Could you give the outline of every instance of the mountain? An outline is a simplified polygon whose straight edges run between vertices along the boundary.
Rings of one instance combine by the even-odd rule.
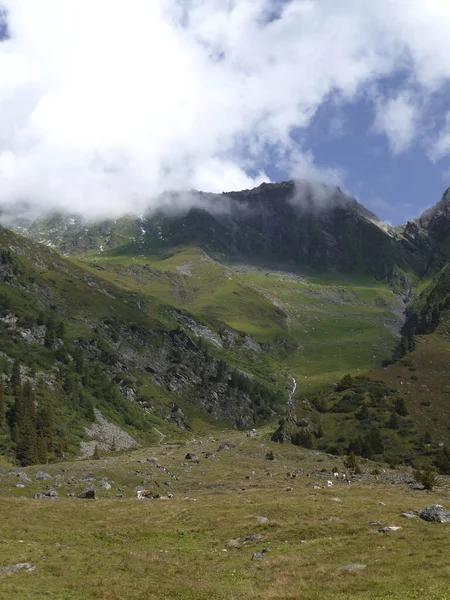
[[[386,423],[395,423],[398,394],[360,379],[340,393],[333,391],[349,372],[358,377],[388,361],[396,346],[401,358],[415,334],[427,332],[417,327],[417,321],[438,323],[446,308],[447,276],[445,238],[446,200],[420,219],[393,229],[339,189],[291,181],[228,194],[168,194],[160,199],[158,212],[93,223],[77,215],[54,215],[31,224],[16,222],[16,232],[0,229],[1,368],[6,386],[2,428],[0,438],[2,452],[13,453],[18,449],[17,414],[35,412],[27,397],[34,393],[34,406],[47,406],[59,426],[53,428],[51,450],[76,455],[81,440],[95,439],[88,447],[116,448],[124,432],[139,444],[223,426],[250,428],[278,418],[290,404],[294,385],[296,414],[289,436],[330,452],[344,452],[372,423],[386,439],[386,460],[413,460],[418,454],[404,450],[406,437],[412,444],[421,431],[417,423],[408,421],[396,430]],[[107,443],[98,433],[106,417],[110,433]],[[371,396],[385,396],[385,403],[371,405]],[[17,371],[24,396],[17,399]],[[322,411],[325,392],[330,410]],[[326,437],[314,437],[321,425]],[[31,435],[43,437],[38,427]]]
[[[128,217],[118,220],[92,224],[75,215],[71,217],[56,215],[42,222],[37,222],[23,232],[37,241],[48,244],[66,254],[80,256],[97,251],[159,255],[174,247],[196,246],[213,255],[235,261],[269,266],[298,271],[367,275],[386,281],[401,280],[403,272],[411,271],[422,274],[426,271],[429,257],[417,252],[410,238],[398,234],[395,229],[383,223],[354,199],[347,196],[338,189],[311,185],[301,182],[290,181],[278,184],[263,184],[255,189],[218,195],[191,192],[188,198],[181,194],[173,194],[158,201],[166,207],[143,217]]]

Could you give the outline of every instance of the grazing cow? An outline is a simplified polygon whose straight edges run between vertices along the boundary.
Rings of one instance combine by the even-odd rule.
[[[327,482],[327,487],[329,488],[333,487],[333,481],[329,480]]]
[[[348,478],[346,478],[346,474],[344,472],[341,477],[342,481],[344,481]]]
[[[335,479],[339,479],[339,474],[338,472],[334,472],[333,474]]]
[[[137,491],[137,498],[138,500],[143,499],[158,499],[165,500],[173,498],[173,494],[169,493],[165,496],[160,495],[160,494],[152,492],[151,490],[141,490]]]
[[[138,490],[137,493],[137,498],[138,500],[145,499],[153,499],[155,493],[150,490]]]

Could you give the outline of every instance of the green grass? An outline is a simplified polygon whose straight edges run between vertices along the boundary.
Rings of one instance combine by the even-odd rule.
[[[375,366],[390,356],[400,322],[401,302],[387,286],[366,277],[350,280],[333,276],[317,278],[272,271],[268,269],[216,262],[199,249],[182,247],[173,249],[168,257],[119,255],[117,250],[113,255],[92,255],[83,263],[103,277],[128,290],[146,296],[154,302],[165,302],[187,310],[214,329],[223,323],[233,329],[251,336],[257,341],[266,345],[266,353],[274,371],[286,369],[310,389],[321,383],[337,381],[346,371],[362,372]],[[280,351],[280,340],[286,341],[289,346],[288,351]]]
[[[351,486],[337,483],[332,490],[325,487],[333,466],[343,469],[341,457],[331,458],[292,447],[271,444],[263,431],[253,440],[242,434],[229,432],[216,437],[198,438],[184,446],[157,447],[101,461],[63,464],[43,467],[52,474],[61,474],[60,501],[31,500],[30,495],[46,486],[29,482],[23,490],[12,487],[17,479],[3,477],[0,507],[3,516],[0,567],[26,561],[36,566],[35,572],[1,576],[1,598],[103,599],[108,600],[141,598],[168,599],[286,599],[325,600],[350,598],[407,600],[415,598],[448,599],[448,526],[401,518],[401,512],[420,509],[432,503],[449,504],[448,487],[430,493],[406,491],[405,486],[391,484],[397,472],[388,471],[377,480],[369,474],[374,465],[363,461],[363,476]],[[154,455],[179,478],[170,489],[176,494],[171,501],[137,502],[133,488],[141,482],[162,481],[168,477],[139,459]],[[114,487],[108,492],[99,491],[99,501],[82,501],[64,497],[68,490],[75,492],[83,486],[68,483],[73,475],[77,479],[83,474],[108,477]],[[383,525],[402,525],[402,529],[393,535],[383,535],[368,523],[379,520]],[[236,548],[226,546],[229,540],[260,533],[262,539]],[[237,447],[205,459],[202,452],[215,451],[220,442],[231,439]],[[336,571],[339,567],[356,563],[367,564],[367,570],[351,573]],[[261,443],[275,451],[276,461],[266,461]],[[187,450],[200,455],[200,464],[183,460]],[[251,561],[251,556],[265,548],[271,549],[261,561]],[[295,481],[286,477],[287,471],[299,473]],[[258,524],[257,516],[266,516],[270,523]],[[126,497],[121,499],[114,497],[120,487]],[[31,478],[40,467],[26,469]]]

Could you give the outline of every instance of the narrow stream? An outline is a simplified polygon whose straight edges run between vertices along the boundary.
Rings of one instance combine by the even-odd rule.
[[[297,384],[296,380],[292,375],[291,378],[293,382],[293,386],[292,390],[289,395],[287,403],[288,413],[289,413],[293,410],[294,406],[294,402],[293,398],[295,394],[297,388]]]

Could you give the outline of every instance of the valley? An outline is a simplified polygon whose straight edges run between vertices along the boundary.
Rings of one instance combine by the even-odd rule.
[[[448,506],[450,466],[450,370],[450,292],[447,248],[441,238],[446,226],[448,194],[426,217],[394,229],[336,189],[325,212],[308,205],[308,197],[293,205],[291,181],[226,195],[227,213],[217,211],[222,197],[199,194],[191,209],[89,224],[81,216],[55,215],[31,224],[0,229],[0,505],[7,516],[0,552],[1,565],[29,563],[33,570],[0,574],[7,597],[116,598],[299,598],[446,598],[448,572],[445,555],[447,526],[401,515],[436,503]],[[137,500],[140,490],[147,490],[152,500]],[[95,501],[76,497],[83,492],[97,496]]]
[[[443,477],[434,491],[425,493],[414,481],[411,469],[390,469],[361,458],[361,473],[356,475],[344,465],[346,459],[271,441],[267,426],[250,438],[243,432],[225,430],[192,439],[185,443],[170,443],[88,461],[66,462],[9,471],[6,464],[0,474],[0,505],[3,516],[0,566],[27,563],[35,570],[0,575],[2,593],[5,597],[26,598],[114,599],[125,598],[216,599],[250,599],[303,598],[307,600],[356,598],[406,600],[448,598],[448,523],[429,523],[413,515],[431,504],[449,505],[449,477]],[[162,496],[172,493],[171,499],[136,500],[136,489],[149,489]],[[77,493],[94,487],[97,500],[76,499]],[[351,478],[351,485],[333,478],[333,469]],[[399,527],[391,533],[382,533],[384,527]],[[34,494],[49,494],[54,495],[33,499]],[[272,461],[265,458],[271,450],[274,455]],[[229,448],[217,451],[225,443]]]

